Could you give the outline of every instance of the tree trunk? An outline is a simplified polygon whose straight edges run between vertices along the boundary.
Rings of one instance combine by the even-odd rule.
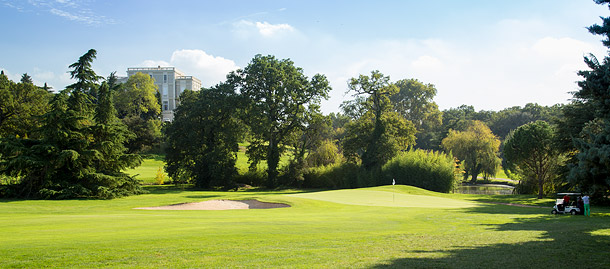
[[[544,198],[543,197],[543,180],[542,176],[539,175],[538,178],[538,199]]]
[[[267,162],[268,166],[268,170],[267,187],[272,188],[276,187],[277,177],[278,173],[277,170],[280,158],[279,149],[277,144],[275,135],[272,134],[270,138],[268,150]]]

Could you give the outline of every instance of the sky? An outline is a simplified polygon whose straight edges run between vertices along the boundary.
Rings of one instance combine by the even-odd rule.
[[[535,103],[548,106],[568,102],[580,79],[576,72],[587,69],[582,58],[591,53],[602,59],[609,51],[600,43],[601,37],[589,34],[586,27],[601,23],[600,16],[609,17],[609,6],[597,5],[591,0],[524,0],[502,1],[476,0],[453,1],[379,0],[362,1],[356,0],[235,1],[55,0],[0,0],[0,67],[13,81],[18,81],[23,73],[28,73],[38,85],[47,83],[57,91],[72,83],[67,67],[92,48],[97,50],[97,58],[92,65],[97,74],[106,77],[112,72],[124,77],[128,67],[171,66],[200,79],[205,88],[223,81],[230,71],[245,67],[256,54],[272,55],[280,59],[291,59],[309,78],[318,73],[326,76],[331,84],[330,98],[322,102],[323,113],[339,112],[341,103],[354,97],[347,90],[347,80],[377,69],[393,81],[413,78],[436,87],[437,94],[434,100],[442,110],[470,104],[477,110],[495,110]]]

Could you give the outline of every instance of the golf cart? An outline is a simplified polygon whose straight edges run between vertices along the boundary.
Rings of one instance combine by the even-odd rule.
[[[558,214],[568,214],[568,213],[572,215],[583,214],[583,209],[579,208],[577,200],[581,195],[581,193],[557,193],[557,197],[556,202],[551,212],[553,215]],[[564,200],[565,195],[569,197],[569,202],[565,205]]]

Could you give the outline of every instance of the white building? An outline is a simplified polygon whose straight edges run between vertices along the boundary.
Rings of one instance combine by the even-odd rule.
[[[128,68],[127,73],[128,77],[134,75],[139,72],[146,74],[153,78],[158,88],[158,90],[161,94],[162,112],[162,121],[172,121],[174,117],[174,110],[179,104],[179,97],[182,92],[187,89],[196,91],[201,89],[201,81],[195,77],[191,76],[186,76],[180,71],[174,67],[162,67],[142,67]]]

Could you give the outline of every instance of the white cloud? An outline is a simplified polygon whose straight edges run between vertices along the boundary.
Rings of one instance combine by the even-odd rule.
[[[333,88],[330,100],[325,102],[323,108],[325,113],[337,111],[340,103],[351,97],[345,95],[347,80],[360,74],[369,75],[371,70],[379,70],[384,74],[390,76],[392,81],[408,78],[416,78],[426,83],[433,83],[438,91],[435,100],[443,110],[464,104],[473,105],[478,110],[498,110],[513,106],[523,106],[527,103],[534,102],[544,105],[550,105],[567,102],[572,96],[568,93],[577,89],[576,81],[581,80],[576,71],[588,69],[583,62],[583,55],[590,53],[605,55],[605,49],[599,44],[565,37],[539,36],[521,39],[514,37],[504,39],[486,38],[479,41],[483,43],[464,41],[434,39],[426,40],[398,40],[372,41],[350,44],[339,44],[334,47],[329,47],[328,51],[342,51],[336,56],[325,55],[310,61],[316,61],[315,65],[319,69],[303,66],[306,71],[326,73]]]
[[[267,22],[256,22],[256,27],[261,35],[266,36],[272,36],[282,32],[290,32],[295,31],[293,27],[287,24],[271,24]]]
[[[295,28],[288,24],[271,24],[267,22],[254,22],[245,20],[241,20],[233,24],[233,32],[242,38],[247,38],[253,35],[254,32],[261,36],[266,37],[272,37],[287,33],[295,32]]]
[[[181,49],[173,52],[171,57],[170,62],[150,60],[145,61],[141,64],[146,67],[167,66],[173,66],[189,75],[195,76],[201,80],[204,87],[209,87],[224,81],[228,73],[239,68],[233,60],[228,59],[218,56],[209,55],[204,50],[197,50]]]

